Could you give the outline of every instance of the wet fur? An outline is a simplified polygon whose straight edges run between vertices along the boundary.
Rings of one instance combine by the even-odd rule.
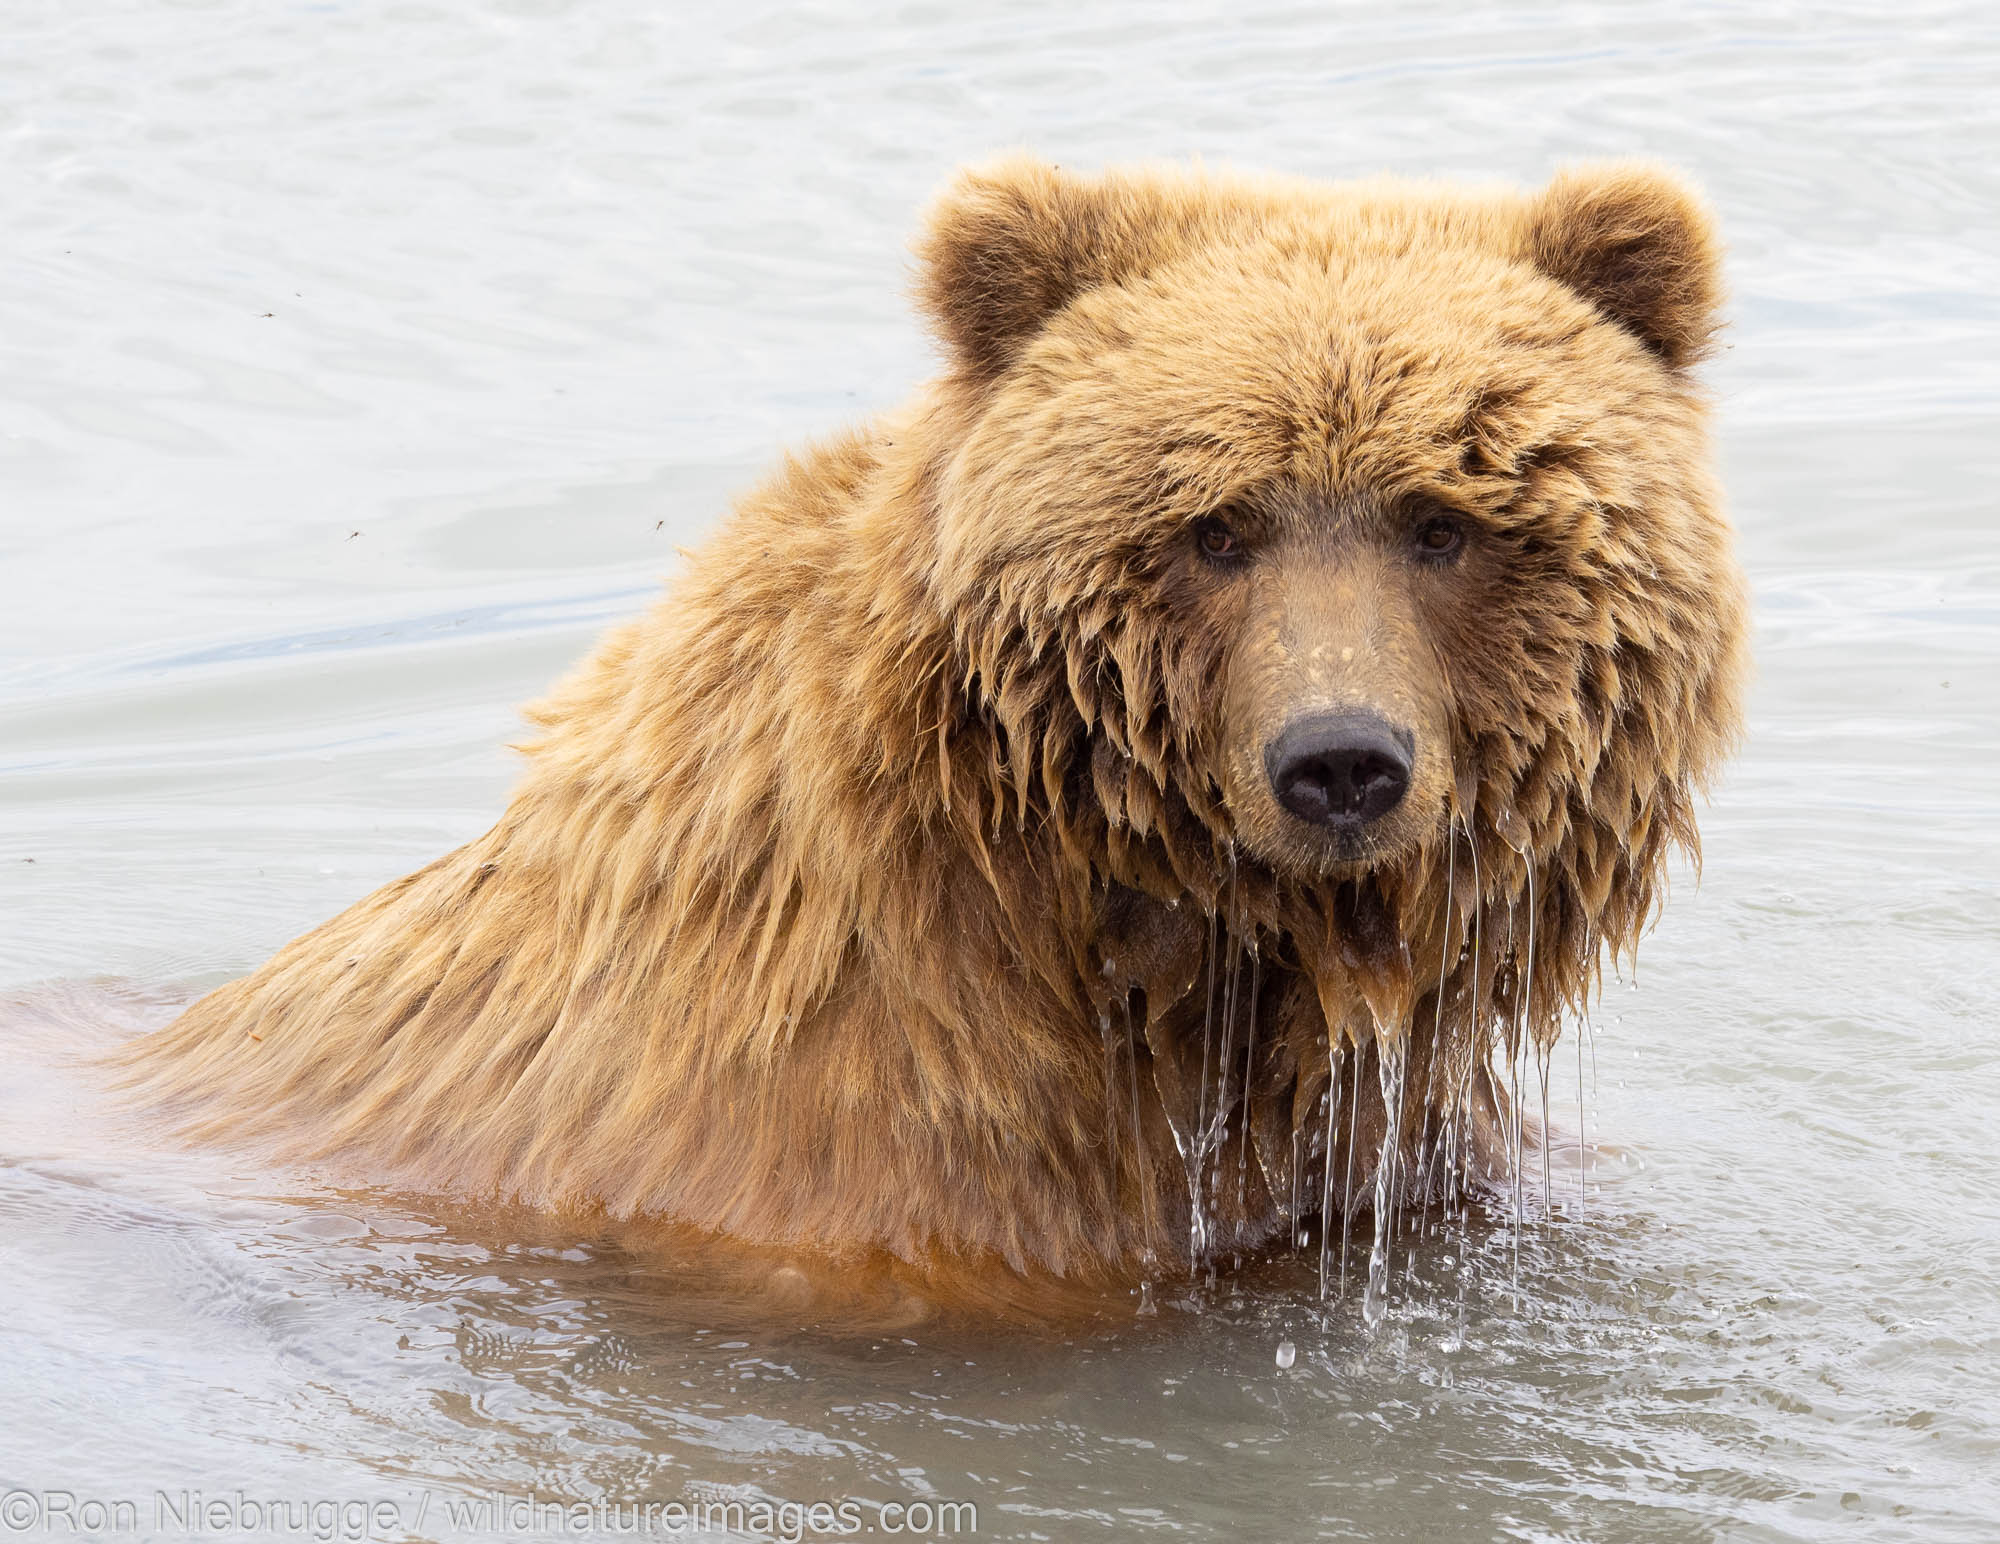
[[[1389,182],[1335,186],[1145,170],[1086,179],[1020,160],[964,175],[934,209],[921,244],[921,298],[948,350],[948,370],[902,410],[784,463],[691,558],[668,595],[535,708],[525,778],[493,830],[293,941],[255,974],[214,991],[124,1058],[131,1088],[189,1136],[333,1160],[393,1183],[509,1198],[567,1213],[662,1219],[770,1258],[875,1267],[944,1297],[1001,1300],[1007,1282],[1112,1287],[1191,1264],[1189,1183],[1174,1140],[1214,1100],[1226,1132],[1205,1184],[1215,1252],[1287,1247],[1301,1218],[1365,1202],[1385,1120],[1376,1046],[1407,1043],[1403,1196],[1456,1190],[1504,1167],[1506,1112],[1489,1067],[1523,1036],[1545,1045],[1649,920],[1670,849],[1695,846],[1692,798],[1736,734],[1744,611],[1690,368],[1709,342],[1720,294],[1713,227],[1677,182],[1646,167],[1580,169],[1537,194]],[[1420,832],[1379,863],[1314,868],[1230,782],[1214,683],[1247,648],[1173,587],[1167,554],[1193,517],[1244,487],[1282,487],[1300,508],[1364,512],[1413,488],[1478,518],[1507,574],[1425,636],[1442,736]],[[1362,1180],[1329,1186],[1323,1099],[1338,1071],[1346,1098],[1332,1168]],[[1447,1173],[1436,1136],[1455,1118],[1473,1148]]]

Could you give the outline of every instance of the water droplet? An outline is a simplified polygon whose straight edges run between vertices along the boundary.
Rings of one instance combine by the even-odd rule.
[[[1296,1356],[1296,1349],[1294,1343],[1288,1339],[1280,1342],[1276,1348],[1275,1363],[1280,1370],[1290,1369],[1294,1364]]]

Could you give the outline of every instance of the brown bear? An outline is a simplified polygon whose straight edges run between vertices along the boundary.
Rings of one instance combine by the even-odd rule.
[[[485,836],[363,899],[127,1052],[129,1082],[195,1139],[256,1142],[399,1185],[508,1198],[596,1222],[641,1217],[814,1271],[884,1269],[944,1302],[1025,1301],[1038,1285],[1098,1291],[1297,1244],[1302,1228],[1461,1193],[1519,1162],[1524,1120],[1498,1069],[1546,1047],[1649,920],[1669,852],[1696,845],[1691,803],[1738,731],[1746,604],[1714,478],[1696,364],[1718,326],[1719,244],[1702,205],[1667,173],[1634,164],[1574,169],[1536,193],[1383,180],[1343,185],[1150,169],[1083,176],[1020,158],[962,175],[935,206],[919,244],[921,296],[947,365],[905,408],[789,461],[740,503],[649,616],[619,630],[540,707],[519,792]]]

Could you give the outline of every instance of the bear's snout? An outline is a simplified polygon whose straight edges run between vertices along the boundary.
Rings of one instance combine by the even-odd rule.
[[[1265,764],[1272,791],[1280,806],[1302,820],[1343,832],[1357,832],[1389,812],[1403,799],[1411,780],[1415,740],[1410,730],[1397,728],[1372,712],[1315,712],[1295,719],[1265,748]]]

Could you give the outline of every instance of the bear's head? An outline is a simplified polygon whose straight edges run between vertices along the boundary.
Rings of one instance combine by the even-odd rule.
[[[1576,947],[1628,942],[1647,917],[1663,853],[1694,838],[1690,798],[1736,734],[1745,602],[1708,460],[1703,394],[1689,371],[1710,346],[1721,296],[1718,243],[1701,205],[1667,173],[1631,164],[1573,170],[1535,194],[1393,182],[1329,185],[1159,172],[1082,177],[1027,160],[965,174],[938,204],[920,247],[922,299],[948,350],[947,411],[958,419],[934,470],[931,587],[1014,754],[1071,769],[1050,802],[1100,808],[1113,846],[1136,835],[1161,853],[1159,886],[1184,883],[1224,848],[1285,887],[1326,889],[1364,877],[1434,897],[1454,839],[1487,849],[1486,888],[1546,872],[1545,900]]]

